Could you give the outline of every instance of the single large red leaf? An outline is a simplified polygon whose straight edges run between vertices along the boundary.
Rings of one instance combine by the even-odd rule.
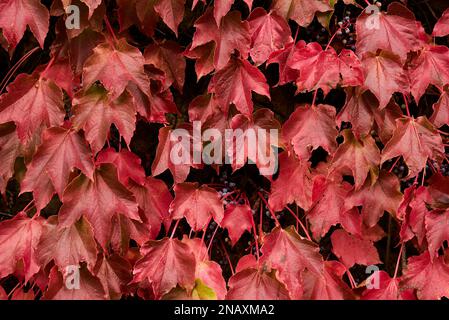
[[[216,72],[213,78],[214,89],[216,98],[224,110],[228,110],[230,103],[234,104],[239,111],[246,115],[251,115],[253,112],[252,91],[270,98],[269,87],[263,74],[260,70],[252,65],[246,60],[238,58],[232,58],[225,67]]]
[[[331,6],[328,0],[275,0],[272,4],[272,9],[285,19],[289,19],[293,20],[303,27],[307,26],[313,21],[314,17],[317,12],[326,12],[333,11],[333,6]]]
[[[48,129],[43,132],[42,143],[38,148],[29,166],[22,184],[21,192],[33,192],[34,197],[37,209],[39,210],[45,207],[51,199],[55,192],[61,197],[66,186],[69,181],[70,175],[74,168],[81,170],[88,178],[92,179],[94,169],[92,156],[86,142],[75,130],[58,127],[54,127]]]
[[[356,28],[357,34],[357,42],[356,44],[358,56],[362,56],[369,52],[374,53],[379,49],[395,53],[399,56],[402,62],[406,61],[407,55],[410,51],[417,51],[424,43],[421,36],[423,32],[421,24],[415,20],[414,15],[406,7],[396,1],[388,7],[388,12],[376,12],[368,7],[368,10],[364,10],[357,20]]]
[[[252,211],[250,207],[246,205],[231,205],[227,206],[224,213],[224,217],[221,224],[222,227],[227,229],[229,236],[231,240],[231,244],[234,246],[240,238],[245,231],[251,231],[253,224]]]
[[[449,84],[449,48],[445,46],[426,45],[421,51],[419,55],[415,56],[410,63],[411,65],[409,70],[411,83],[411,91],[416,101],[419,101],[430,84],[434,85],[442,89],[447,84]]]
[[[42,126],[48,127],[62,125],[65,115],[62,90],[51,81],[41,78],[37,72],[31,75],[21,74],[7,87],[7,93],[0,96],[0,123],[14,121],[17,127],[17,133],[22,143],[29,141],[35,132]]]
[[[185,217],[193,230],[198,231],[204,229],[212,217],[219,225],[223,219],[224,211],[223,204],[218,193],[213,189],[205,185],[199,186],[199,183],[190,183],[189,182],[177,184],[174,188],[175,194],[175,198],[171,204],[169,211],[172,219],[181,219]]]
[[[408,80],[403,70],[403,66],[399,59],[399,57],[386,51],[382,51],[379,53],[369,53],[365,55],[362,61],[365,77],[364,87],[368,89],[376,96],[379,101],[379,107],[382,109],[386,107],[390,100],[393,93],[398,92],[406,94],[409,92],[409,87]]]
[[[109,42],[102,43],[93,49],[93,53],[85,62],[83,70],[83,85],[86,90],[97,81],[100,81],[103,85],[110,93],[113,100],[118,98],[123,92],[129,84],[133,84],[146,94],[150,92],[149,80],[144,71],[144,66],[145,60],[139,49],[128,44],[124,38],[117,41],[112,46]]]
[[[18,263],[22,264],[21,271],[24,275],[26,283],[35,274],[40,270],[41,266],[38,260],[36,249],[42,233],[43,218],[39,217],[32,219],[28,218],[23,211],[11,219],[0,222],[0,278],[4,278],[18,270]]]
[[[12,49],[16,47],[26,31],[26,27],[29,26],[34,35],[43,49],[44,43],[49,27],[50,19],[50,15],[46,7],[42,4],[40,0],[2,0],[0,3],[0,27],[2,30],[4,36]]]
[[[285,230],[277,227],[269,234],[265,238],[261,251],[264,255],[260,258],[262,263],[266,263],[271,268],[278,270],[279,274],[279,279],[285,284],[288,289],[292,299],[300,299],[303,291],[303,286],[301,278],[301,273],[306,269],[318,276],[321,276],[323,271],[323,260],[319,252],[318,246],[313,242],[306,240],[299,236],[292,225]]]
[[[300,207],[305,210],[308,210],[312,204],[312,198],[313,176],[310,163],[305,160],[298,160],[294,153],[288,154],[288,152],[283,152],[279,157],[279,162],[280,172],[278,178],[273,181],[268,203],[272,210],[276,211],[281,211],[286,205],[295,202]]]
[[[232,54],[237,50],[243,59],[247,59],[250,49],[251,38],[249,24],[247,21],[241,21],[241,14],[237,11],[233,11],[229,13],[223,18],[219,28],[216,24],[210,7],[195,23],[196,30],[192,41],[191,50],[208,43],[212,41],[215,42],[214,57],[214,67],[218,70],[226,66]]]
[[[92,229],[88,222],[83,218],[72,225],[64,228],[58,228],[58,219],[56,215],[50,217],[45,223],[39,243],[36,250],[39,261],[43,267],[53,260],[60,270],[64,270],[69,266],[78,266],[82,262],[86,262],[89,270],[93,270],[97,260],[97,248]]]
[[[332,246],[332,251],[348,269],[357,264],[368,266],[383,263],[380,259],[376,248],[375,248],[371,240],[365,240],[349,234],[342,229],[340,229],[333,232],[331,236]]]
[[[325,105],[311,106],[307,105],[298,107],[290,116],[288,120],[284,124],[282,130],[282,135],[284,139],[292,144],[295,152],[300,159],[309,160],[311,152],[319,147],[321,147],[329,153],[332,154],[337,147],[336,138],[338,134],[335,123],[336,111],[334,107],[329,105]]]
[[[64,192],[62,199],[63,204],[59,213],[59,220],[61,228],[70,226],[77,221],[80,217],[84,215],[93,227],[95,236],[104,249],[111,237],[113,223],[112,219],[118,215],[121,214],[128,218],[139,221],[138,206],[133,195],[118,181],[116,169],[112,164],[103,164],[96,168],[92,181],[82,174],[77,177],[69,184]]]
[[[136,264],[133,271],[134,275],[133,283],[140,282],[146,279],[150,282],[157,298],[167,293],[178,285],[188,290],[193,289],[195,282],[195,273],[196,263],[195,258],[188,245],[176,239],[170,239],[166,238],[158,241],[150,241],[140,249],[143,256]]]
[[[443,256],[438,257],[432,261],[429,252],[425,251],[422,255],[409,258],[407,268],[404,275],[404,281],[403,286],[406,288],[410,288],[417,289],[417,295],[419,299],[426,300],[435,300],[440,299],[443,297],[449,297],[449,266],[446,264]]]
[[[95,154],[103,148],[108,137],[110,128],[113,123],[116,126],[126,142],[129,145],[135,129],[136,115],[136,109],[133,99],[128,93],[124,93],[116,99],[112,99],[106,90],[100,86],[93,85],[88,91],[77,94],[73,101],[73,110],[74,116],[72,120],[74,127],[78,130],[83,129],[85,133],[87,141],[89,142],[94,153]]]
[[[388,160],[400,156],[402,156],[408,167],[409,171],[409,177],[415,177],[426,165],[427,160],[430,159],[441,161],[445,152],[441,136],[424,115],[418,118],[404,117],[396,120],[397,127],[392,138],[385,146],[382,152],[381,164]]]
[[[274,12],[267,13],[263,8],[259,7],[252,11],[248,19],[251,35],[251,47],[250,54],[252,59],[257,66],[265,62],[274,51],[284,48],[285,45],[293,41],[290,29],[286,21]]]

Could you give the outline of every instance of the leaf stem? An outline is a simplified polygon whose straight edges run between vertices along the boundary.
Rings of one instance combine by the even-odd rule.
[[[295,214],[287,205],[286,208],[296,220],[299,225],[300,225],[302,229],[309,241],[312,241],[312,239],[306,228],[299,218]]]
[[[274,220],[275,220],[276,226],[280,226],[281,225],[279,221],[276,216],[272,210],[269,206],[267,202],[263,196],[259,191],[258,194],[259,198],[263,201],[266,207],[269,211]]]
[[[402,254],[403,252],[404,244],[402,244],[401,247],[397,260],[394,274],[393,278],[396,279],[399,267],[399,263],[401,259]]]

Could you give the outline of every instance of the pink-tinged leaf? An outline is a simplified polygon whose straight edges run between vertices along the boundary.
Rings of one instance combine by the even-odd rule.
[[[153,44],[147,47],[144,52],[145,64],[151,65],[160,70],[164,73],[164,77],[163,90],[167,89],[173,84],[181,93],[184,85],[186,64],[182,48],[175,42],[167,41],[160,44]]]
[[[82,172],[91,179],[93,175],[94,168],[92,156],[86,142],[78,133],[73,130],[60,127],[54,127],[45,130],[43,133],[42,142],[34,155],[31,163],[29,166],[22,184],[21,192],[32,192],[38,209],[39,210],[45,207],[51,199],[55,192],[61,197],[65,188],[68,184],[70,175],[74,168],[78,168]]]
[[[384,271],[377,271],[367,279],[366,282],[373,284],[378,281],[378,287],[367,288],[362,294],[361,300],[413,300],[413,294],[408,290],[402,290],[400,283],[401,279],[397,278],[392,278]],[[376,278],[379,280],[375,280]]]
[[[137,155],[130,151],[125,149],[121,149],[118,153],[113,148],[109,148],[100,152],[97,157],[96,162],[97,164],[110,163],[114,164],[116,167],[119,181],[124,185],[128,185],[130,179],[138,184],[143,185],[145,184],[145,172],[141,164],[141,159]]]
[[[284,124],[282,130],[282,135],[285,141],[290,142],[293,146],[295,152],[300,159],[309,160],[311,152],[321,146],[325,150],[332,155],[337,146],[336,139],[338,133],[335,122],[336,112],[335,107],[328,105],[311,106],[307,105],[298,107],[290,116],[288,120]]]
[[[222,19],[230,10],[235,0],[217,0],[215,1],[214,2],[214,17],[216,22],[219,27],[222,20]],[[247,5],[250,11],[251,11],[252,5],[253,0],[243,0]]]
[[[409,258],[403,281],[403,288],[412,288],[417,290],[417,297],[421,300],[436,300],[445,297],[449,297],[449,266],[446,264],[443,256],[438,257],[432,261],[429,252],[425,252],[419,256]]]
[[[242,58],[246,59],[249,53],[251,40],[249,24],[247,21],[241,21],[241,14],[237,11],[233,11],[229,13],[223,18],[219,28],[217,26],[210,7],[195,23],[196,30],[192,42],[191,50],[206,44],[211,41],[215,42],[214,59],[214,65],[217,70],[221,69],[227,65],[232,54],[237,50]]]
[[[70,279],[65,279],[64,275],[55,266],[50,271],[48,287],[42,298],[44,300],[106,300],[107,298],[101,283],[98,278],[94,277],[84,266],[79,269],[79,288],[68,287],[65,283],[70,283]]]
[[[154,4],[154,9],[159,15],[167,26],[174,32],[177,37],[178,35],[178,25],[182,22],[184,15],[185,0],[157,0]]]
[[[0,27],[3,31],[3,35],[6,39],[11,49],[15,48],[25,33],[27,26],[29,27],[42,48],[44,47],[44,43],[49,27],[50,19],[50,15],[46,7],[42,4],[40,0],[2,0],[0,3],[0,12],[2,13],[0,17]]]
[[[444,91],[441,95],[439,100],[433,105],[433,109],[434,111],[430,119],[430,120],[435,126],[435,127],[439,128],[445,125],[449,124],[449,95],[447,91]]]
[[[279,81],[278,85],[283,85],[295,81],[300,76],[300,71],[291,67],[295,58],[295,54],[298,50],[303,49],[306,45],[305,41],[300,40],[295,44],[292,42],[286,44],[285,48],[273,52],[269,57],[266,65],[269,65],[276,62],[279,66]]]
[[[276,120],[272,111],[265,108],[256,111],[253,115],[249,117],[245,115],[238,114],[231,119],[230,127],[234,134],[225,138],[226,152],[230,163],[234,171],[243,167],[247,161],[252,164],[256,164],[261,174],[266,176],[270,176],[276,173],[276,157],[275,150],[279,145],[278,137],[281,127],[280,123]]]
[[[31,75],[21,74],[7,87],[7,93],[0,96],[0,123],[5,123],[11,121],[15,121],[18,136],[22,143],[28,142],[36,131],[43,126],[48,127],[62,125],[65,115],[62,90],[56,86],[53,82],[39,77],[37,73]]]
[[[225,281],[222,274],[222,270],[219,264],[213,261],[201,261],[197,262],[195,278],[201,280],[205,285],[213,290],[218,300],[224,300],[226,296],[227,292],[226,282]]]
[[[429,85],[431,84],[441,88],[448,84],[449,84],[449,48],[445,46],[440,46],[426,45],[419,55],[415,56],[410,63],[409,75],[411,82],[411,91],[416,101],[419,101],[426,91]]]
[[[229,236],[231,240],[231,244],[234,246],[240,238],[245,231],[251,231],[253,218],[252,217],[252,212],[251,208],[247,205],[231,205],[226,208],[224,213],[224,217],[221,224],[222,227],[227,229]]]
[[[352,189],[348,182],[341,181],[341,179],[335,180],[330,178],[328,179],[323,175],[319,175],[314,180],[312,195],[313,204],[308,213],[307,214],[307,218],[311,225],[310,228],[315,239],[319,239],[327,234],[327,233],[331,227],[340,223],[341,224],[352,217],[348,211],[344,206],[345,200],[348,196],[351,189]]]
[[[443,37],[449,35],[449,9],[447,9],[439,19],[434,27],[433,31],[432,36],[437,37]]]
[[[103,255],[99,258],[94,274],[99,279],[108,298],[112,300],[119,300],[124,292],[126,292],[126,287],[132,279],[132,267],[128,261],[117,254],[113,254],[107,257]]]
[[[283,152],[279,157],[279,162],[280,172],[278,178],[272,182],[272,187],[268,202],[271,209],[277,212],[282,210],[286,205],[295,202],[300,207],[305,210],[308,210],[312,204],[312,198],[313,176],[310,162],[298,160],[294,153],[288,154],[288,152]]]
[[[392,97],[393,93],[398,92],[406,94],[409,92],[409,87],[408,80],[405,74],[399,57],[391,53],[382,50],[379,54],[373,53],[369,53],[365,55],[362,61],[365,77],[364,87],[368,89],[376,96],[379,101],[379,107],[382,109],[386,107]]]
[[[159,180],[152,177],[146,177],[144,185],[139,185],[133,182],[129,185],[129,189],[134,195],[139,206],[140,214],[143,224],[146,228],[145,237],[141,239],[137,239],[135,235],[132,235],[132,238],[141,244],[149,240],[153,240],[157,238],[161,227],[162,222],[168,230],[170,224],[169,209],[170,203],[174,200],[166,185],[162,180]]]
[[[360,189],[369,175],[371,179],[371,183],[375,182],[379,174],[380,156],[380,152],[374,139],[369,135],[359,140],[354,135],[351,130],[347,129],[342,132],[345,141],[339,146],[334,155],[330,169],[341,173],[352,172],[355,182],[355,190]]]
[[[83,70],[83,86],[87,89],[97,81],[100,81],[110,94],[113,100],[118,98],[129,84],[133,84],[146,94],[150,91],[149,80],[144,71],[144,66],[145,60],[139,49],[128,44],[125,39],[120,39],[115,43],[113,48],[109,43],[102,43],[93,49],[93,53],[85,62]]]
[[[398,211],[398,218],[404,221],[401,226],[400,235],[402,241],[404,242],[412,240],[416,235],[419,245],[422,245],[426,235],[425,226],[425,218],[428,214],[427,203],[431,203],[431,197],[427,189],[422,186],[417,189],[415,184],[413,186],[405,190],[404,199],[400,205]]]
[[[69,266],[78,266],[82,262],[86,262],[89,270],[93,270],[97,259],[97,248],[92,229],[89,223],[83,218],[72,225],[65,228],[59,228],[57,216],[51,216],[46,222],[42,231],[42,235],[36,250],[39,261],[43,267],[53,260],[60,270],[64,270]]]
[[[324,261],[324,272],[323,276],[318,276],[305,270],[303,275],[304,291],[303,299],[308,300],[350,300],[355,299],[355,295],[345,282],[341,279],[346,272],[346,267],[337,261]]]
[[[14,172],[14,166],[16,158],[20,155],[21,148],[20,146],[20,142],[17,135],[16,128],[13,123],[6,123],[0,125],[0,193],[4,193],[6,189],[9,179],[13,176]]]
[[[340,80],[339,67],[339,61],[336,53],[334,49],[323,50],[320,44],[316,42],[311,42],[305,47],[296,51],[292,60],[291,68],[298,69],[300,73],[299,77],[296,81],[297,88],[297,92],[310,91],[314,91],[320,88],[323,90],[325,95],[332,89],[336,87]]]
[[[289,300],[290,298],[288,290],[285,287],[276,277],[275,271],[267,272],[262,269],[248,268],[237,273],[230,278],[228,284],[229,290],[226,296],[226,300]]]
[[[15,272],[18,268],[18,263],[23,265],[22,270],[26,283],[35,274],[40,270],[40,266],[37,255],[36,248],[42,233],[43,218],[40,217],[33,219],[28,218],[25,213],[21,212],[11,219],[0,222],[0,278],[3,278]]]
[[[162,127],[159,131],[159,135],[158,139],[159,143],[157,149],[155,158],[151,168],[153,176],[157,176],[161,174],[168,169],[169,169],[173,176],[175,182],[178,183],[185,181],[189,173],[190,169],[190,165],[186,164],[181,164],[175,165],[171,158],[171,154],[175,141],[171,141],[171,137],[172,131],[169,127]],[[187,150],[183,150],[182,152],[187,152]]]
[[[313,242],[306,240],[299,236],[292,225],[285,230],[277,227],[269,234],[265,237],[261,252],[264,254],[261,258],[261,262],[265,263],[271,268],[278,270],[278,277],[286,286],[292,299],[300,299],[303,292],[303,286],[301,278],[301,273],[306,269],[317,276],[321,276],[323,269],[323,260],[319,252],[319,247]]]
[[[317,12],[326,12],[333,11],[333,6],[331,6],[328,0],[275,0],[272,4],[272,10],[276,12],[285,19],[289,19],[293,20],[303,27],[308,26],[313,20]]]
[[[403,196],[400,190],[400,182],[396,175],[385,171],[381,171],[374,184],[371,179],[368,179],[360,190],[355,191],[349,194],[345,201],[345,207],[348,209],[359,206],[363,206],[362,211],[362,215],[364,224],[369,227],[374,227],[383,215],[385,211],[389,212],[393,217],[395,217],[400,204],[403,199]]]
[[[352,126],[352,130],[355,136],[359,138],[369,135],[374,124],[374,111],[377,107],[378,103],[376,97],[368,90],[363,90],[359,88],[349,88],[346,92],[346,104],[337,116],[337,126],[342,122],[350,122]]]
[[[62,197],[63,204],[59,213],[59,218],[60,228],[68,227],[77,221],[80,217],[84,215],[93,227],[95,236],[104,249],[111,237],[113,221],[111,220],[118,215],[121,214],[128,218],[139,221],[138,206],[133,195],[118,181],[116,169],[112,164],[103,164],[96,169],[92,181],[82,174],[77,177],[67,186]]]
[[[253,111],[252,91],[270,98],[269,86],[262,72],[247,61],[239,58],[232,58],[225,67],[216,72],[212,80],[214,85],[215,93],[216,98],[224,110],[228,110],[230,104],[234,104],[239,111],[246,115],[251,115]]]
[[[219,225],[223,219],[224,213],[223,204],[218,193],[213,189],[204,185],[201,186],[197,183],[190,183],[189,182],[177,184],[174,188],[175,194],[175,198],[171,204],[169,211],[172,219],[181,219],[185,217],[192,229],[196,231],[203,230],[207,225],[212,217]]]
[[[425,215],[425,222],[426,236],[428,243],[428,248],[431,260],[433,260],[438,255],[438,251],[442,246],[445,241],[449,240],[449,212],[441,210],[433,210]]]
[[[142,259],[138,260],[134,268],[134,277],[133,282],[140,282],[144,280],[148,280],[152,286],[155,294],[159,297],[167,293],[178,285],[188,290],[193,289],[195,282],[195,275],[196,263],[195,258],[188,245],[187,245],[176,239],[170,239],[166,238],[158,241],[150,241],[141,248]]]
[[[379,258],[377,250],[371,241],[362,239],[356,236],[350,235],[345,231],[340,229],[333,232],[331,236],[332,246],[332,251],[348,269],[356,264],[363,265],[373,265],[383,263]]]
[[[290,29],[286,21],[274,12],[267,13],[263,8],[259,7],[252,11],[248,19],[251,35],[251,46],[250,55],[255,64],[259,65],[265,62],[274,51],[282,49],[289,43],[293,41]]]
[[[73,101],[73,126],[78,130],[83,129],[85,133],[87,141],[89,142],[94,153],[95,154],[103,148],[109,134],[110,128],[113,123],[116,126],[126,142],[129,145],[135,129],[136,115],[136,109],[132,98],[128,93],[124,93],[116,99],[112,99],[106,90],[100,86],[93,85],[87,92],[79,92]]]
[[[376,12],[371,9],[366,10],[358,17],[356,26],[357,36],[357,41],[356,45],[358,55],[361,57],[369,52],[374,53],[379,49],[393,52],[399,56],[401,61],[405,61],[409,52],[419,50],[424,43],[422,36],[424,32],[421,24],[415,20],[413,14],[406,7],[396,1],[388,7],[388,12]]]
[[[419,174],[420,171],[425,168],[427,160],[431,159],[439,161],[443,160],[444,150],[444,146],[440,135],[432,124],[428,120],[425,116],[415,118],[404,117],[396,120],[397,127],[392,138],[385,146],[382,152],[381,164],[388,160],[400,156],[402,156],[409,170],[409,177],[413,177]]]
[[[198,81],[204,76],[210,73],[214,70],[214,59],[215,43],[212,41],[197,47],[192,50],[190,45],[183,54],[188,58],[196,60],[195,65],[195,69]]]

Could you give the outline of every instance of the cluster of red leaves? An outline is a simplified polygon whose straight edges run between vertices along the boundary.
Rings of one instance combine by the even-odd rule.
[[[370,14],[353,0],[337,3],[361,12],[354,20],[336,24],[333,15],[336,0],[275,0],[259,8],[251,1],[207,0],[57,0],[46,6],[39,0],[0,0],[0,43],[12,57],[25,34],[34,36],[41,48],[50,51],[50,62],[13,78],[15,72],[36,50],[24,56],[2,82],[0,101],[0,190],[5,198],[12,180],[20,184],[20,197],[31,199],[18,213],[0,221],[0,298],[25,299],[118,299],[124,297],[158,299],[438,299],[449,296],[449,197],[449,179],[439,173],[446,160],[444,126],[449,124],[449,48],[433,41],[449,34],[449,10],[438,22],[431,37],[403,4],[394,2],[376,16],[378,27],[369,27]],[[261,185],[252,186],[252,192],[234,186],[233,192],[211,183],[203,183],[191,173],[207,169],[200,165],[175,165],[170,161],[171,133],[176,127],[191,130],[194,119],[202,121],[204,129],[281,129],[279,172],[275,177],[262,177],[272,188],[266,192]],[[354,25],[357,50],[334,48],[332,43],[305,42],[297,35],[315,20],[336,33]],[[285,121],[273,112],[270,100],[273,89],[294,84],[297,93],[314,92],[313,102],[297,106]],[[145,143],[158,140],[155,156],[148,167],[131,147],[138,122],[159,123],[159,135],[147,137]],[[388,273],[377,247],[387,235],[399,251],[393,264],[395,273]],[[379,265],[379,286],[373,289],[366,287],[368,273],[357,283],[350,271],[369,265]],[[438,91],[439,99],[430,118],[410,105],[420,100],[429,90]],[[203,94],[176,100],[191,84],[187,81],[188,63],[194,63],[193,77],[206,84]],[[226,251],[251,233],[249,254],[241,252],[235,269]],[[316,101],[335,89],[347,94],[343,109]],[[81,19],[80,29],[67,29],[65,8],[71,5],[80,7]],[[219,263],[212,260],[211,249],[220,245],[226,256],[232,276],[225,276]],[[79,266],[79,289],[69,289],[66,284],[68,266]],[[266,76],[271,64],[275,65],[279,83],[269,86]],[[213,241],[217,231],[228,233],[230,243]],[[384,230],[381,221],[387,216],[398,231]],[[132,35],[134,31],[151,42],[143,47]],[[270,231],[263,224],[264,209],[271,217]],[[407,173],[401,176],[392,170],[401,162]],[[311,161],[317,151],[327,154],[321,161]],[[323,250],[323,238],[331,240],[331,251]],[[294,219],[279,221],[281,212],[289,214]],[[168,184],[166,169],[173,175],[173,186]],[[209,229],[215,230],[211,237],[204,237]],[[48,207],[56,207],[54,214],[48,214]],[[232,172],[244,170],[235,164]]]

